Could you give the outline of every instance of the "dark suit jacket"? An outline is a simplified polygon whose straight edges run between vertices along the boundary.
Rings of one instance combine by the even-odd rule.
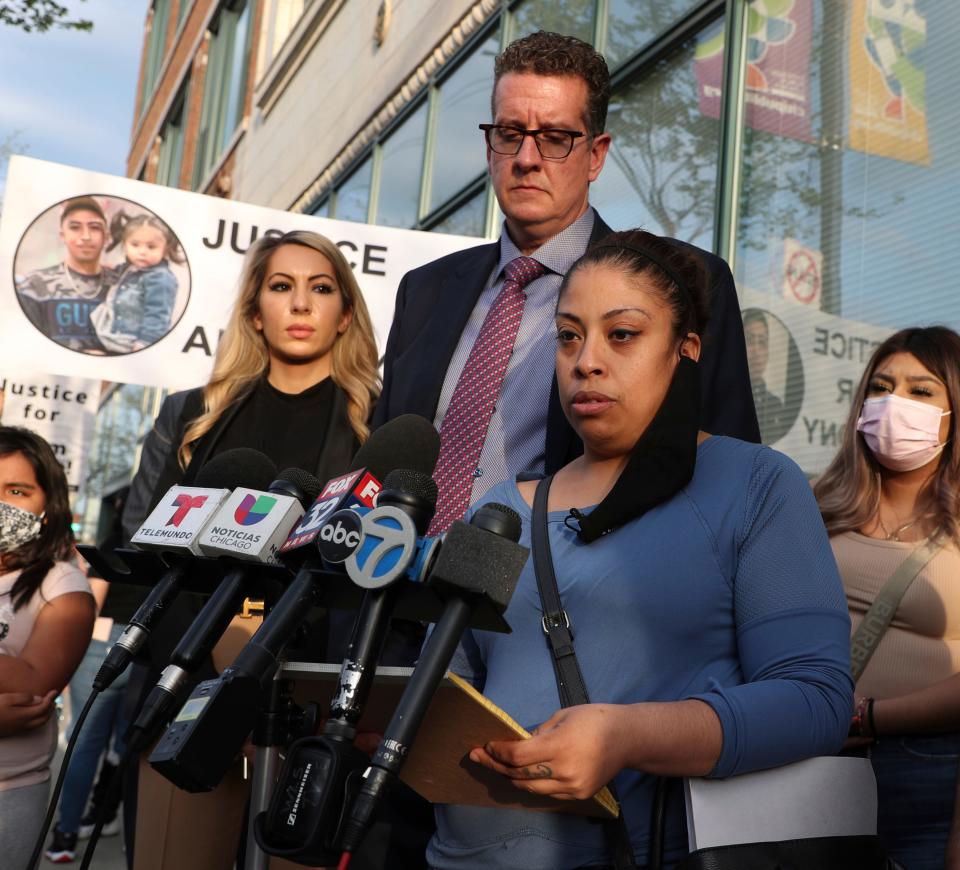
[[[393,321],[385,350],[383,390],[373,420],[374,427],[401,414],[414,412],[432,421],[435,416],[444,378],[462,331],[499,258],[499,241],[453,253],[409,272],[400,282]],[[695,247],[710,272],[713,294],[712,313],[700,363],[702,388],[701,427],[712,434],[728,435],[755,442],[760,440],[747,366],[743,328],[732,275],[725,261]],[[547,473],[553,473],[582,452],[582,445],[562,413],[555,381],[546,418],[545,451]],[[612,231],[597,214],[590,242],[594,244]]]
[[[203,411],[203,387],[168,395],[161,408],[155,426],[157,448],[148,453],[146,441],[139,468],[130,489],[138,494],[137,505],[144,501],[147,506],[141,518],[129,516],[131,498],[124,516],[124,525],[136,529],[171,486],[178,485],[192,485],[198,472],[211,456],[220,440],[246,401],[243,397],[228,407],[210,430],[194,447],[192,458],[186,470],[180,468],[177,454],[186,429]],[[307,469],[323,482],[344,473],[360,444],[350,424],[347,412],[348,400],[342,389],[336,386],[327,431],[316,434],[322,446],[315,468]],[[141,488],[150,492],[147,498],[139,499]],[[169,430],[161,433],[161,426]]]
[[[217,444],[244,404],[244,397],[226,409],[214,426],[195,444],[191,462],[185,470],[180,469],[177,453],[187,426],[203,412],[202,387],[169,395],[164,401],[152,432],[144,446],[140,464],[131,487],[134,498],[129,498],[123,517],[124,528],[131,536],[170,487],[176,485],[192,485],[199,470],[211,456]],[[140,668],[131,678],[130,696],[142,695],[155,681],[163,667],[168,663],[179,640],[199,612],[202,601],[196,596],[181,593],[171,605],[162,623],[153,630],[141,659],[152,663],[149,668]],[[359,444],[347,417],[347,395],[338,387],[334,391],[334,399],[327,431],[317,435],[323,444],[315,469],[308,469],[323,482],[345,472]],[[199,672],[197,679],[208,679],[217,675],[209,662]],[[323,649],[327,642],[325,627],[321,636],[311,641],[316,648]]]

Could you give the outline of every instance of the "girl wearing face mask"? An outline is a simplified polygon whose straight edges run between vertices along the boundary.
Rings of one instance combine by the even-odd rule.
[[[66,561],[72,549],[71,515],[64,472],[48,443],[28,430],[0,425],[0,852],[4,866],[25,867],[44,815],[48,797],[50,762],[57,744],[56,719],[50,715],[53,697],[63,689],[81,660],[91,636],[95,613],[94,603],[85,574]]]
[[[949,855],[960,749],[960,459],[956,410],[960,401],[960,336],[946,327],[910,328],[892,335],[876,349],[855,395],[840,452],[814,488],[843,580],[852,619],[854,659],[879,636],[857,682],[851,742],[865,745],[878,778],[879,832],[891,854],[909,870],[960,867],[960,854]],[[882,590],[898,570],[906,589],[898,602]],[[878,609],[894,610],[886,630],[876,628]],[[858,637],[857,630],[878,597],[881,601]]]

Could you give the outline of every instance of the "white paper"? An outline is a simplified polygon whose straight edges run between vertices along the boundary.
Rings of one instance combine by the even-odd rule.
[[[694,778],[685,780],[689,850],[727,845],[832,836],[875,835],[877,809],[876,782],[869,759],[841,757],[817,757],[781,767],[720,780]]]

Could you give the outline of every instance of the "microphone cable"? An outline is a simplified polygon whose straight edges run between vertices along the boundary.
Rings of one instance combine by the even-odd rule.
[[[136,757],[139,753],[134,753],[128,745],[117,767],[109,786],[104,801],[98,806],[94,828],[88,841],[81,861],[80,870],[89,870],[95,850],[106,822],[110,807],[115,803],[121,792],[128,765],[132,757]]]
[[[67,746],[51,798],[34,849],[27,866],[26,870],[33,870],[37,867],[43,850],[43,846],[51,824],[57,806],[71,758],[82,727],[96,699],[100,693],[99,689],[94,688],[76,720],[73,731]]]

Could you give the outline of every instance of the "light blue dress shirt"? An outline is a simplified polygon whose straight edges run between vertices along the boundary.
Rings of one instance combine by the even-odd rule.
[[[526,470],[544,472],[546,420],[555,364],[555,345],[554,314],[558,292],[563,277],[572,265],[587,249],[594,224],[595,211],[589,208],[580,218],[530,255],[548,269],[547,273],[527,285],[523,317],[482,451],[472,490],[471,502],[478,500],[493,486]],[[504,223],[500,239],[500,258],[465,327],[447,370],[434,421],[439,432],[457,383],[489,310],[502,288],[506,263],[523,255],[510,237]]]

